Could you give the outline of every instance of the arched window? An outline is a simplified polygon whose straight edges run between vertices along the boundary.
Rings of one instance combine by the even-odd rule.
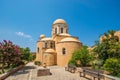
[[[47,42],[45,42],[45,48],[47,48]]]
[[[50,48],[53,48],[53,44],[54,43],[50,42]]]
[[[39,48],[38,46],[37,51],[39,54]]]
[[[119,37],[118,36],[114,36],[114,39],[117,41],[119,41]]]
[[[61,33],[63,33],[63,28],[61,28]]]
[[[66,49],[64,48],[62,48],[62,54],[65,55],[66,53]]]
[[[57,34],[57,28],[55,28],[55,34]]]

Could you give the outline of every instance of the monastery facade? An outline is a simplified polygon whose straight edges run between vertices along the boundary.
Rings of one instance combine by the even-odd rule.
[[[68,26],[66,22],[62,19],[58,19],[54,21],[52,25],[52,33],[51,37],[46,37],[46,36],[42,34],[43,35],[40,35],[39,39],[36,45],[36,61],[41,61],[43,65],[45,63],[47,64],[45,65],[52,66],[50,65],[66,66],[71,58],[73,53],[76,49],[80,49],[82,47],[82,43],[78,40],[78,37],[73,36],[68,33]]]
[[[120,30],[119,30],[115,32],[114,35],[115,37],[116,35],[116,37],[120,43]],[[100,37],[100,41],[101,43],[103,39],[107,37],[104,36],[102,36]]]

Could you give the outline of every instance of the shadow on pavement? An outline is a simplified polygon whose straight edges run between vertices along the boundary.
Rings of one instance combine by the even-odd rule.
[[[36,69],[36,67],[32,66],[25,66],[24,69],[27,70],[32,69]]]
[[[30,70],[32,69],[36,69],[36,67],[32,66],[25,66],[24,68],[18,71],[12,75],[10,76],[15,76],[23,74],[29,74]]]

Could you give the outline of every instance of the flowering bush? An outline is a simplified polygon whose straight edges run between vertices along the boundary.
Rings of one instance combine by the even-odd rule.
[[[4,74],[4,67],[6,63],[8,67],[10,67],[8,66],[15,64],[13,65],[18,65],[19,63],[20,61],[21,63],[21,52],[19,46],[15,45],[10,41],[3,40],[3,42],[0,42],[0,60],[2,64],[2,71]]]

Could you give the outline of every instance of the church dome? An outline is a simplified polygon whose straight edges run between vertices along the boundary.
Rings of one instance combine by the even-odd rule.
[[[51,38],[45,38],[41,39],[41,41],[53,41],[53,39]]]
[[[47,53],[55,53],[57,52],[53,49],[48,49],[44,52]]]
[[[62,36],[72,36],[70,34],[66,33],[62,33],[58,35]]]
[[[42,38],[46,37],[43,33],[42,35],[41,33],[40,38]]]
[[[54,21],[53,24],[56,24],[61,23],[66,24],[65,20],[61,19],[58,19]]]
[[[63,39],[59,42],[80,42],[80,41],[76,39],[71,37],[68,37]]]

